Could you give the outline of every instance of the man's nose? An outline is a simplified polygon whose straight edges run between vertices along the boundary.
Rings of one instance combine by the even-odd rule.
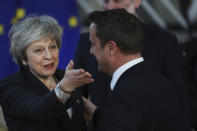
[[[91,46],[90,50],[90,54],[93,54],[93,50]]]

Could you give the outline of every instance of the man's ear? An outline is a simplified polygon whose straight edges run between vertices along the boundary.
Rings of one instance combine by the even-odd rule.
[[[108,41],[105,46],[105,52],[106,52],[109,57],[110,55],[110,57],[115,55],[117,52],[118,48],[116,42],[115,42],[111,40],[112,41]]]
[[[135,0],[135,9],[139,8],[140,4],[141,4],[142,0]]]

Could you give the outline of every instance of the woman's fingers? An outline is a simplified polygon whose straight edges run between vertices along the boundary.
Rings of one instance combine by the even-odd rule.
[[[67,67],[65,73],[64,77],[61,81],[62,88],[66,88],[63,90],[68,91],[70,91],[75,89],[76,88],[89,83],[93,82],[95,80],[91,77],[93,76],[88,72],[84,72],[86,71],[83,69],[73,69],[74,64],[73,61],[70,61],[70,62]]]
[[[74,65],[74,63],[71,59],[68,65],[67,64],[66,70],[70,70],[73,69]]]
[[[94,81],[94,79],[93,79],[91,74],[87,72],[84,73],[79,75],[76,75],[73,79],[73,84],[74,82],[76,86],[81,86],[85,84],[87,84]]]
[[[78,80],[80,80],[92,78],[92,75],[90,73],[86,72],[85,72],[83,73],[82,73],[76,76]]]

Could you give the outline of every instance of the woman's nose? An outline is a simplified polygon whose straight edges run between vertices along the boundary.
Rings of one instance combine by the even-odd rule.
[[[51,52],[48,50],[46,50],[45,53],[45,58],[50,59],[51,57]]]

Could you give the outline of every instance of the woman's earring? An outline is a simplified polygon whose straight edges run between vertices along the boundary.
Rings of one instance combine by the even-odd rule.
[[[24,61],[22,61],[22,64],[25,66],[27,66],[27,63]]]

